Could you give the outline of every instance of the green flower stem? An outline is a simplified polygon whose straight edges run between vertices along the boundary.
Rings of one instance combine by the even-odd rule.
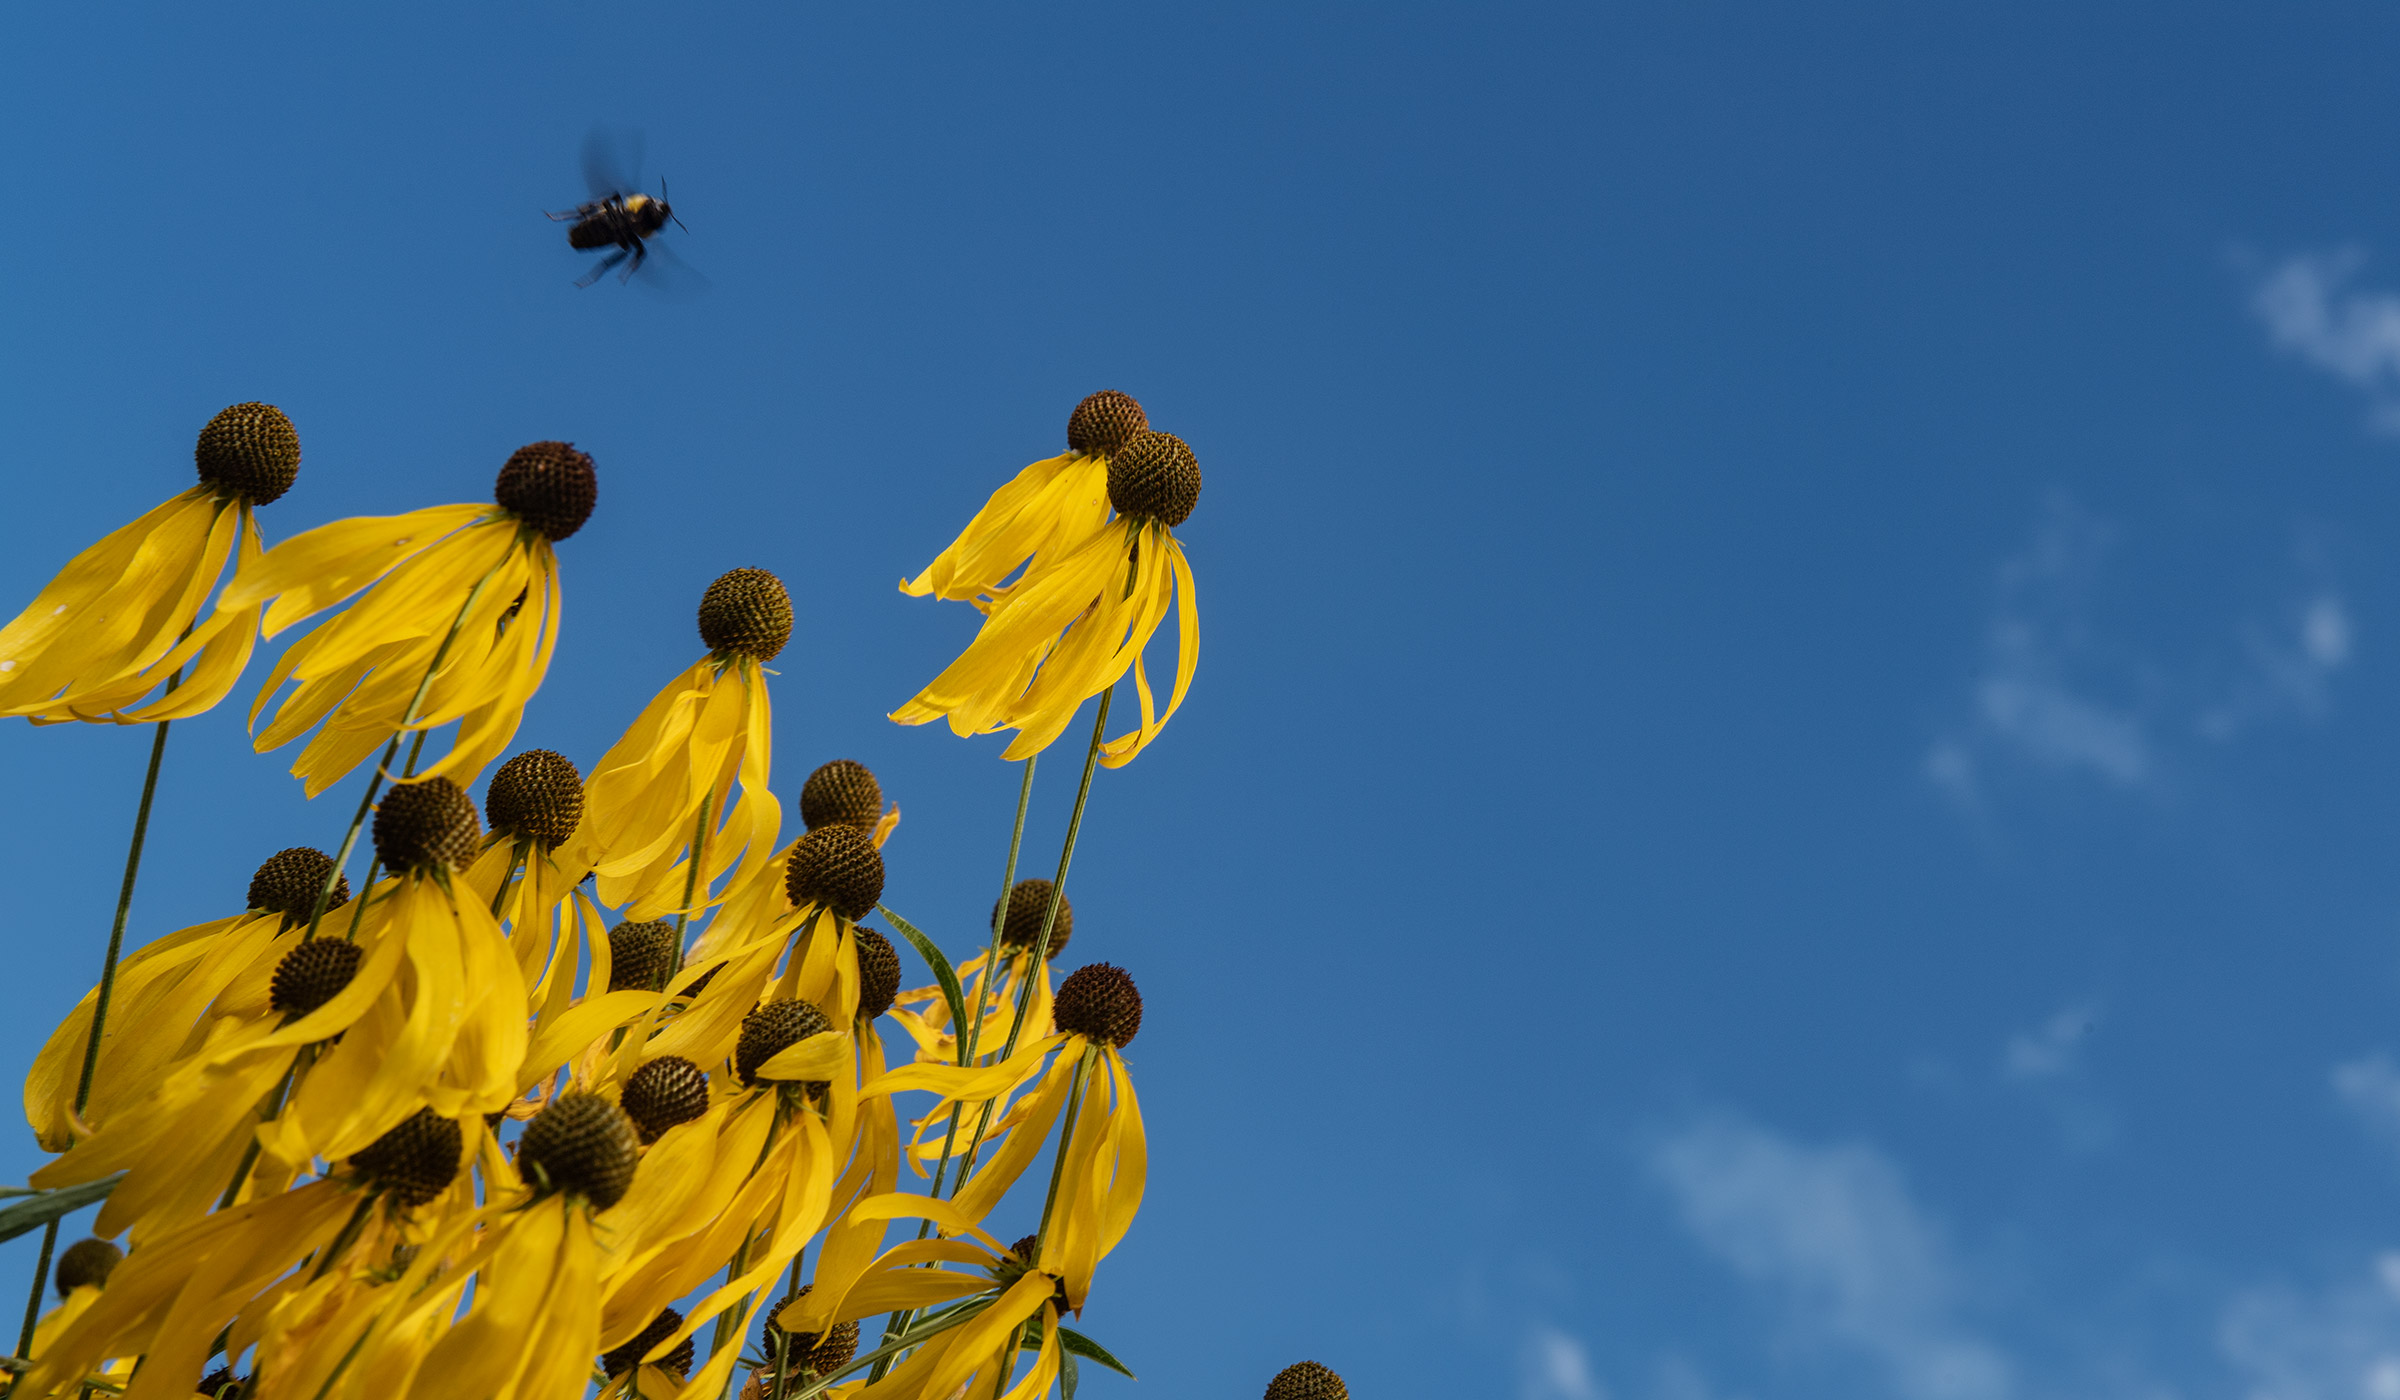
[[[971,1025],[955,1028],[959,1043],[958,1064],[963,1067],[972,1063],[977,1052],[984,1018],[982,1008],[997,978],[1008,906],[1013,893],[1037,754],[1023,760],[1020,787],[1004,873],[1002,894],[995,908],[984,968],[974,1004]],[[961,1123],[962,1108],[954,1104],[945,1133],[942,1151],[928,1194],[940,1197]],[[882,1340],[890,1343],[906,1329],[914,1310],[900,1308],[889,1315]],[[868,1379],[870,1384],[883,1378],[893,1361],[889,1356],[876,1364]],[[930,1220],[921,1222],[917,1239],[924,1240],[933,1228]]]
[[[31,1357],[32,1340],[37,1323],[58,1233],[58,1223],[54,1218],[45,1229],[31,1291],[16,1352],[17,1357],[29,1362]]]
[[[1021,980],[1008,1034],[996,1060],[1004,1061],[1015,1053],[1030,1006],[1035,978],[1047,978],[1047,957],[1080,828],[1085,814],[1113,696],[1113,684],[1102,691],[1078,787],[1042,927]],[[952,1191],[953,1197],[967,1180],[994,1115],[995,1101],[987,1101],[981,1109]],[[995,922],[994,959],[1000,953],[997,930],[1005,916],[1005,902]],[[979,994],[975,1015],[979,1026],[982,1016]],[[987,963],[987,986],[993,975]]]
[[[258,1120],[263,1124],[276,1118],[315,1059],[317,1047],[309,1044],[299,1050],[274,1091],[259,1107]],[[217,1210],[228,1209],[234,1204],[244,1183],[260,1155],[260,1144],[254,1131],[237,1168],[219,1200]]]
[[[1022,979],[1008,1034],[997,1059],[1004,1062],[1013,1054],[1022,1035],[1036,978],[1046,978],[1049,947],[1064,895],[1068,873],[1087,805],[1113,694],[1113,685],[1102,692],[1077,793],[1040,934],[1033,949],[1027,975]],[[994,1101],[985,1102],[961,1166],[953,1196],[971,1172],[986,1132],[994,1115]]]
[[[418,685],[402,721],[376,767],[315,902],[303,941],[313,939],[377,796],[386,771],[396,755],[401,737],[416,721],[425,698],[473,606],[498,570],[497,564],[470,591],[444,637],[431,663]],[[417,755],[421,750],[426,734],[419,730],[404,778],[413,774]],[[367,889],[372,889],[375,868],[371,865]],[[352,929],[354,935],[358,918],[354,913]]]
[[[1043,1210],[1035,1236],[1033,1256],[1037,1261],[1050,1224],[1063,1174],[1064,1162],[1076,1130],[1081,1100],[1100,1051],[1099,1045],[1087,1042],[1069,1089]],[[1029,1319],[1015,1328],[993,1392],[994,1400],[999,1400],[1001,1388],[1014,1373],[1015,1362],[1033,1319]]]
[[[998,1295],[993,1293],[919,1321],[915,1327],[869,1354],[857,1357],[847,1366],[836,1372],[811,1380],[786,1400],[812,1400],[841,1378],[864,1367],[887,1366],[898,1355],[921,1344],[931,1337],[966,1323],[995,1301]]]
[[[525,868],[529,859],[532,845],[530,838],[519,837],[514,840],[510,867],[499,884],[489,908],[494,918],[498,919],[512,880],[520,870]]]
[[[716,803],[716,793],[712,790],[704,798],[699,811],[689,856],[686,886],[681,907],[677,913],[676,930],[679,951],[690,916],[693,900],[700,891],[700,877],[710,831],[710,818]]]
[[[78,1118],[87,1107],[94,1082],[121,952],[171,721],[157,721],[111,930],[95,999],[92,1025],[87,1040],[73,1107]],[[16,1355],[28,1360],[60,1224],[55,1218],[46,1225]],[[179,666],[168,678],[162,697],[174,694],[184,674]]]
[[[1101,1052],[1099,1044],[1087,1042],[1070,1089],[1044,1205],[1035,1237],[1037,1259],[1041,1245],[1046,1239],[1062,1177],[1064,1161],[1074,1133],[1081,1100]]]

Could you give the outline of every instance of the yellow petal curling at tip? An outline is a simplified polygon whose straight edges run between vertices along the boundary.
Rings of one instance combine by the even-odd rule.
[[[768,788],[773,717],[764,671],[751,659],[705,657],[661,690],[587,777],[582,857],[597,872],[600,902],[625,906],[625,917],[643,920],[681,911],[687,883],[694,889],[694,912],[719,901],[714,884],[735,867],[772,852],[780,825],[780,805]]]
[[[1105,457],[1071,452],[1029,464],[1010,482],[995,492],[960,534],[921,574],[900,586],[903,594],[969,601],[986,608],[1006,594],[1005,580],[1023,566],[1031,572],[1040,559],[1068,552],[1102,528],[1109,518]]]
[[[345,775],[398,733],[460,724],[450,752],[414,776],[470,781],[512,738],[526,705],[544,677],[559,631],[561,600],[555,555],[548,541],[487,506],[444,506],[404,516],[341,521],[288,541],[239,573],[218,604],[221,611],[265,605],[262,625],[268,636],[351,598],[356,600],[284,651],[251,709],[253,725],[288,682],[292,687],[253,744],[262,753],[316,730],[292,768],[311,797]]]
[[[1038,574],[1030,574],[989,615],[964,653],[890,718],[905,725],[945,719],[960,736],[1018,730],[1002,757],[1013,761],[1038,753],[1058,738],[1081,705],[1134,671],[1141,713],[1140,726],[1107,742],[1103,762],[1122,767],[1153,740],[1182,703],[1197,661],[1197,613],[1192,573],[1172,532],[1156,522],[1126,521],[1101,532]],[[1157,713],[1141,655],[1172,607],[1179,633],[1177,678],[1165,713]]]
[[[34,1365],[19,1383],[26,1395],[43,1396],[67,1388],[105,1357],[141,1354],[149,1358],[126,1393],[135,1400],[182,1400],[216,1336],[246,1302],[306,1254],[327,1244],[355,1203],[356,1194],[329,1181],[211,1215],[133,1252],[112,1272],[99,1300],[63,1329],[48,1354],[37,1353]]]
[[[1045,1233],[1038,1267],[1064,1281],[1070,1307],[1082,1307],[1097,1264],[1122,1238],[1140,1204],[1146,1186],[1146,1138],[1131,1081],[1115,1048],[1102,1046],[1088,1068],[1085,1090],[1062,1163],[1052,1228]]]
[[[559,1196],[504,1217],[495,1231],[501,1241],[479,1280],[472,1308],[432,1348],[417,1371],[408,1394],[430,1400],[568,1400],[584,1394],[593,1356],[599,1352],[600,1313],[597,1277],[601,1259],[591,1212],[578,1202]]]
[[[246,662],[254,633],[202,621],[202,609],[238,544],[246,560],[258,554],[258,531],[249,505],[198,487],[179,494],[91,546],[67,565],[22,613],[0,630],[0,715],[30,717],[38,723],[111,719],[128,722],[200,713],[224,697]],[[188,659],[213,643],[217,648],[177,692],[142,711],[121,713],[157,689]]]

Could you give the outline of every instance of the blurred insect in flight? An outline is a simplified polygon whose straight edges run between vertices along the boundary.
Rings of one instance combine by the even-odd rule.
[[[629,262],[619,280],[626,281],[645,267],[654,247],[650,242],[670,222],[684,229],[668,202],[664,180],[656,198],[638,190],[641,143],[640,133],[613,133],[594,127],[585,140],[582,156],[583,171],[592,199],[568,211],[546,213],[552,221],[572,221],[568,234],[569,246],[580,251],[615,249],[574,285],[588,288],[610,271]],[[672,261],[674,255],[661,243],[654,249]]]

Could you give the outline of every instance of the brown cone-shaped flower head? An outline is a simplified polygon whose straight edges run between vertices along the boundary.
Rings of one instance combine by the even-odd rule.
[[[463,1134],[458,1122],[425,1109],[419,1111],[347,1159],[349,1166],[394,1203],[406,1209],[422,1205],[438,1197],[457,1177],[463,1154]]]
[[[1157,520],[1170,527],[1181,525],[1194,511],[1203,483],[1195,455],[1179,436],[1158,432],[1145,432],[1135,436],[1109,459],[1107,482],[1111,504],[1124,516]]]
[[[874,1020],[892,1007],[899,989],[902,971],[900,960],[895,948],[883,934],[873,929],[858,926],[854,931],[861,986],[857,1015],[863,1020]]]
[[[1054,1023],[1060,1032],[1084,1035],[1097,1042],[1123,1048],[1137,1035],[1142,1020],[1142,1002],[1132,978],[1122,969],[1104,962],[1080,967],[1061,983],[1054,997]]]
[[[256,507],[278,500],[295,482],[301,459],[300,442],[291,421],[277,408],[263,402],[235,404],[219,412],[201,431],[194,452],[199,479],[208,486],[240,496]]]
[[[878,780],[866,766],[850,759],[837,759],[820,766],[804,781],[799,798],[799,809],[805,829],[810,830],[837,823],[872,828],[879,822],[884,804]]]
[[[446,778],[436,777],[392,787],[377,808],[372,831],[378,857],[393,872],[460,869],[473,860],[479,847],[481,833],[474,804],[466,792]]]
[[[1132,396],[1113,390],[1102,390],[1083,399],[1072,412],[1067,428],[1067,441],[1071,451],[1092,455],[1105,455],[1115,452],[1133,437],[1147,430],[1148,423],[1145,411]]]
[[[787,865],[786,893],[794,907],[819,901],[843,918],[854,921],[873,911],[879,901],[885,882],[884,862],[868,831],[855,826],[836,824],[811,830],[795,845]]]
[[[799,1290],[780,1299],[769,1311],[765,1326],[764,1353],[771,1364],[776,1355],[778,1340],[788,1335],[786,1356],[793,1376],[805,1371],[817,1376],[830,1375],[850,1363],[856,1355],[860,1328],[855,1320],[837,1322],[826,1333],[804,1332],[785,1334],[777,1320],[784,1309],[812,1291],[813,1285],[802,1285]]]
[[[494,834],[530,840],[547,850],[561,845],[574,834],[580,823],[584,801],[581,777],[572,761],[553,751],[535,748],[512,757],[496,771],[486,791],[485,813]]]
[[[646,1354],[682,1326],[683,1314],[671,1307],[663,1310],[633,1338],[601,1356],[603,1372],[612,1379],[634,1369]],[[695,1358],[693,1338],[688,1338],[653,1364],[670,1371],[688,1375]]]
[[[774,1055],[808,1037],[835,1029],[820,1009],[812,1003],[795,1000],[765,1002],[746,1014],[741,1023],[735,1056],[738,1079],[745,1085],[756,1085],[755,1071]],[[822,1089],[823,1081],[804,1083],[808,1089]]]
[[[59,1256],[55,1269],[55,1281],[58,1292],[63,1297],[77,1286],[105,1286],[111,1273],[124,1258],[123,1251],[113,1243],[99,1238],[86,1238],[71,1245]]]
[[[286,929],[308,922],[334,864],[328,856],[314,848],[298,847],[281,850],[257,868],[248,890],[247,908],[282,914],[282,927]],[[346,876],[339,878],[326,906],[328,912],[347,903],[351,892]]]
[[[992,917],[1000,922],[1002,944],[1008,948],[1029,949],[1037,944],[1052,896],[1053,881],[1038,878],[1019,881],[1009,893],[1005,917],[996,906]],[[1056,919],[1052,928],[1046,958],[1054,961],[1064,949],[1072,935],[1073,921],[1071,904],[1061,896]]]
[[[721,575],[705,591],[697,613],[701,639],[713,652],[745,656],[763,664],[773,659],[789,641],[795,615],[788,592],[776,574],[757,568],[738,568]]]
[[[1318,1362],[1304,1361],[1285,1368],[1266,1387],[1264,1400],[1349,1400],[1346,1385],[1334,1371]]]
[[[518,1165],[528,1181],[587,1199],[595,1209],[606,1210],[622,1198],[631,1183],[638,1163],[639,1140],[634,1126],[618,1105],[596,1093],[574,1089],[558,1096],[529,1122],[519,1142]]]
[[[319,937],[295,946],[281,956],[270,978],[270,1007],[289,1021],[319,1009],[351,983],[364,959],[364,948],[339,938]]]
[[[587,521],[596,504],[596,474],[592,458],[566,442],[540,441],[518,448],[499,471],[494,490],[495,502],[553,543],[569,538]]]
[[[620,1094],[620,1106],[636,1127],[641,1143],[648,1145],[674,1126],[700,1118],[709,1107],[709,1085],[705,1074],[689,1059],[675,1055],[663,1055],[644,1064],[627,1080]]]
[[[220,1366],[203,1376],[195,1388],[195,1394],[208,1397],[212,1400],[236,1400],[248,1387],[250,1378],[237,1378],[230,1367]]]
[[[670,920],[620,924],[609,932],[611,967],[608,990],[663,991],[681,964],[681,950],[678,933]]]

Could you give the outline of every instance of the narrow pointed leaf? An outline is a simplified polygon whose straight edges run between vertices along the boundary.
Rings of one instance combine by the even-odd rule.
[[[878,909],[912,945],[932,970],[947,1002],[954,1034],[958,1039],[963,1065],[966,1043],[965,1030],[968,1020],[962,987],[950,962],[936,945],[912,924],[885,906],[878,905]]]
[[[53,1190],[33,1193],[0,1210],[0,1241],[5,1241],[44,1225],[66,1214],[107,1197],[124,1178],[123,1172],[99,1180]]]
[[[1065,1353],[1090,1359],[1131,1379],[1138,1379],[1127,1367],[1102,1346],[1074,1329],[1061,1326],[1059,1330],[1062,1348]]]

